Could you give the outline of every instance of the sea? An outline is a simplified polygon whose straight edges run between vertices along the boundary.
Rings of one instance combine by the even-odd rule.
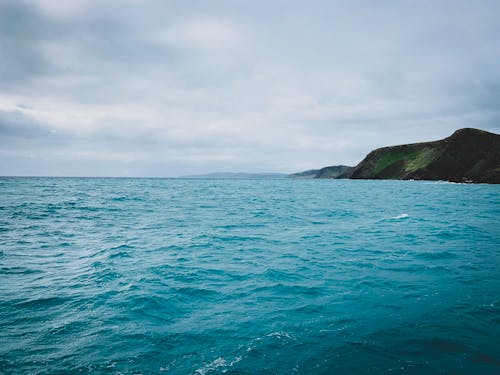
[[[500,185],[407,181],[251,179],[44,178],[0,178],[0,374],[443,374],[500,374]]]

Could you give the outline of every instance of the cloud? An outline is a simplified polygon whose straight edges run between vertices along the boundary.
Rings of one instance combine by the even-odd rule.
[[[335,164],[355,164],[374,147],[442,138],[460,127],[470,126],[498,132],[500,128],[498,100],[500,95],[500,29],[500,5],[496,2],[443,1],[437,4],[390,1],[350,3],[334,1],[291,2],[287,1],[240,3],[222,1],[166,2],[148,1],[70,1],[32,0],[0,2],[0,152],[4,161],[0,168],[0,174],[141,175],[167,176],[210,171],[293,171]]]
[[[43,75],[48,74],[52,71],[52,67],[50,63],[45,57],[40,48],[40,43],[45,40],[49,40],[56,37],[57,31],[57,25],[41,15],[40,13],[23,3],[7,1],[7,2],[0,4],[0,49],[2,56],[0,60],[0,82],[4,90],[14,88],[18,85],[28,82],[33,79]]]

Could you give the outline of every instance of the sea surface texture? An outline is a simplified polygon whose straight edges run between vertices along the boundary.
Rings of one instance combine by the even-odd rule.
[[[401,181],[305,180],[212,180],[60,178],[0,178],[0,374],[153,374],[365,374],[500,374],[500,186]]]

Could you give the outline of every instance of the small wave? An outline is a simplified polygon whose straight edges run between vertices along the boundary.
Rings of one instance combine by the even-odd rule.
[[[54,306],[59,306],[71,301],[71,297],[59,296],[52,296],[50,297],[42,297],[33,299],[23,300],[16,303],[15,306],[20,309],[47,309]]]
[[[114,197],[110,199],[113,201],[120,202],[125,201],[129,198],[126,196],[117,196],[119,197]]]
[[[119,244],[121,245],[117,245],[109,248],[109,250],[116,250],[129,249],[133,249],[133,246],[131,246],[127,244]]]
[[[276,331],[278,332],[273,332],[266,335],[266,337],[273,337],[281,340],[284,339],[292,339],[292,337],[289,333],[280,331]]]
[[[119,251],[119,252],[111,254],[109,256],[110,259],[119,258],[129,258],[131,257],[129,253],[125,251]]]
[[[218,295],[220,293],[216,291],[204,288],[188,287],[182,287],[180,288],[174,288],[175,292],[176,290],[177,295],[183,296],[196,297],[201,297]]]
[[[423,259],[430,260],[445,259],[454,258],[455,256],[454,254],[446,251],[442,251],[444,252],[429,252],[417,254],[416,257]]]
[[[19,266],[15,266],[11,267],[1,267],[0,270],[0,274],[36,274],[43,273],[43,271]]]
[[[261,286],[257,287],[252,290],[252,293],[270,293],[278,298],[278,296],[282,296],[290,294],[296,295],[300,295],[305,296],[305,295],[318,296],[327,292],[324,289],[318,286],[311,286],[296,284],[292,284],[274,283],[276,284]]]
[[[279,270],[273,269],[268,269],[261,274],[261,275],[266,276],[265,277],[278,282],[297,280],[299,280],[303,278],[295,273]]]
[[[112,251],[108,256],[109,259],[118,258],[124,258],[131,257],[131,256],[127,250],[133,249],[133,246],[127,245],[128,244],[124,244],[116,246],[110,248],[109,250]]]
[[[196,370],[195,373],[196,374],[204,375],[213,372],[219,373],[222,372],[226,372],[226,368],[234,366],[237,363],[242,359],[241,357],[237,357],[232,361],[228,361],[222,357],[218,357],[218,358],[203,367]]]
[[[246,352],[265,352],[272,348],[280,348],[288,346],[291,341],[297,340],[292,335],[287,332],[283,331],[274,331],[255,338],[250,341],[246,346]]]
[[[397,220],[402,219],[409,218],[409,214],[405,213],[398,215],[392,218],[393,219]]]

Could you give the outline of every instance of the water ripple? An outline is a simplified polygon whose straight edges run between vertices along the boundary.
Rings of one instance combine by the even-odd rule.
[[[4,178],[0,179],[0,373],[183,374],[226,374],[433,373],[498,373],[500,369],[500,314],[499,231],[500,199],[499,186],[394,181],[218,180]]]

